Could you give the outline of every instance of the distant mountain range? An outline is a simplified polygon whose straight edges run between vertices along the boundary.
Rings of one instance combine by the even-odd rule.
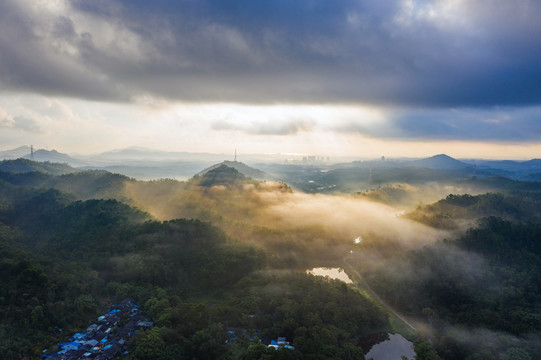
[[[93,155],[70,155],[53,150],[37,149],[31,154],[30,146],[22,146],[11,150],[0,151],[0,160],[23,158],[40,162],[64,163],[74,167],[88,169],[104,169],[140,179],[147,180],[161,178],[187,179],[197,173],[202,174],[223,164],[228,166],[253,179],[273,181],[279,179],[289,182],[302,182],[320,171],[331,172],[338,171],[342,173],[348,169],[388,169],[424,168],[432,170],[452,172],[456,175],[467,176],[475,175],[482,176],[497,175],[520,180],[537,181],[541,180],[541,159],[534,159],[526,161],[498,160],[458,160],[444,154],[437,155],[422,159],[393,159],[349,162],[335,165],[325,164],[319,166],[314,164],[292,163],[285,164],[283,159],[268,157],[266,161],[263,154],[258,162],[256,154],[251,156],[256,166],[267,171],[258,170],[239,161],[223,160],[229,155],[203,153],[171,152],[135,147],[115,150]],[[313,183],[317,188],[324,186]]]
[[[38,162],[46,162],[66,164],[77,167],[88,165],[85,161],[75,158],[67,154],[52,150],[38,149],[32,152],[30,146],[22,146],[11,150],[0,151],[0,160],[12,160],[21,158]]]
[[[470,165],[474,165],[481,168],[484,167],[488,168],[505,170],[510,171],[514,171],[537,170],[541,171],[541,159],[531,159],[533,160],[523,161],[501,160],[474,160],[464,161]]]

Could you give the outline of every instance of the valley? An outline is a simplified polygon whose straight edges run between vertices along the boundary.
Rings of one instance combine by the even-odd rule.
[[[68,165],[18,159],[0,161],[0,248],[2,255],[0,271],[5,279],[0,292],[1,334],[0,350],[6,359],[39,358],[42,352],[57,353],[56,345],[65,342],[64,335],[85,330],[100,313],[126,298],[134,299],[154,326],[123,339],[125,352],[112,356],[130,359],[208,358],[239,359],[363,359],[382,334],[401,334],[413,343],[416,359],[511,359],[517,352],[533,358],[539,357],[541,289],[540,218],[541,185],[486,173],[456,171],[456,162],[451,168],[436,170],[421,167],[378,170],[369,167],[372,179],[363,178],[364,165],[353,164],[336,170],[311,168],[309,173],[300,172],[291,184],[271,166],[254,169],[239,162],[218,163],[184,181],[169,179],[145,181],[101,170],[76,169]],[[306,268],[343,268],[354,284],[306,273]],[[277,338],[286,338],[292,348],[278,350],[268,347]],[[312,184],[334,186],[315,193]]]

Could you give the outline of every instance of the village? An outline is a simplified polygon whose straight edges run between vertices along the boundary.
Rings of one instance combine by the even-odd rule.
[[[74,334],[67,342],[58,344],[59,351],[55,352],[45,353],[41,358],[44,360],[69,360],[82,359],[109,360],[121,355],[126,352],[126,348],[127,342],[130,337],[135,335],[135,330],[146,329],[150,329],[153,325],[153,323],[145,319],[141,313],[137,304],[132,299],[125,299],[121,303],[113,305],[111,310],[98,318],[98,322],[89,326],[84,332]]]
[[[111,310],[97,318],[98,322],[90,325],[87,329],[70,337],[68,342],[58,343],[58,352],[49,352],[42,355],[41,360],[77,360],[81,359],[96,360],[109,360],[127,354],[127,343],[130,337],[134,336],[137,330],[152,329],[153,323],[144,317],[137,304],[132,299],[125,299],[121,303],[113,305]],[[294,349],[284,336],[273,339],[265,346],[275,349]],[[248,336],[248,331],[244,329],[229,328],[228,332],[229,338],[226,342],[235,342],[239,337]],[[250,341],[258,335],[250,334]]]

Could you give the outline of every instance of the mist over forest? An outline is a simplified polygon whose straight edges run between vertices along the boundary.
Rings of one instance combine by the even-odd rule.
[[[0,360],[210,360],[218,359],[387,360],[541,360],[541,32],[541,1],[537,0],[368,0],[162,1],[0,0]]]
[[[0,240],[2,285],[0,291],[0,349],[5,359],[83,355],[58,354],[57,344],[67,342],[72,334],[83,332],[113,305],[128,299],[138,304],[151,327],[135,329],[110,358],[147,359],[363,359],[390,334],[400,334],[412,343],[415,359],[533,359],[541,357],[541,254],[540,183],[502,176],[472,167],[440,167],[443,162],[405,165],[357,162],[336,166],[268,163],[257,169],[235,160],[214,164],[183,181],[171,179],[141,180],[103,170],[88,170],[58,163],[20,159],[0,161]],[[344,269],[352,284],[306,272],[317,267]],[[288,347],[276,350],[271,347],[274,338],[287,338]],[[127,317],[109,330],[120,334],[129,321]],[[88,356],[99,356],[101,349],[87,350]]]

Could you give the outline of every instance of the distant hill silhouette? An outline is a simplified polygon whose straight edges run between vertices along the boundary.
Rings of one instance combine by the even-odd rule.
[[[35,161],[44,162],[46,161],[56,163],[64,163],[68,164],[72,166],[82,166],[86,164],[79,160],[73,158],[67,154],[59,152],[55,150],[48,150],[40,149],[35,151],[34,150],[33,159],[30,154],[25,154],[22,158]]]
[[[451,170],[462,169],[470,167],[469,165],[444,154],[440,154],[427,158],[413,161],[406,163],[410,166],[423,167],[431,169],[446,170]]]
[[[541,159],[533,159],[526,161],[501,160],[494,161],[486,160],[477,161],[476,164],[482,166],[484,166],[495,169],[500,169],[510,171],[524,171],[541,170]]]
[[[0,160],[2,160],[17,159],[25,156],[30,154],[31,150],[30,146],[21,146],[14,149],[6,150],[4,151],[0,151]]]
[[[88,165],[87,163],[79,159],[74,158],[67,154],[59,152],[55,150],[51,150],[39,149],[34,150],[33,155],[31,153],[31,146],[21,146],[16,148],[8,150],[0,151],[0,160],[12,160],[20,158],[40,162],[65,163],[71,166],[81,166]]]

